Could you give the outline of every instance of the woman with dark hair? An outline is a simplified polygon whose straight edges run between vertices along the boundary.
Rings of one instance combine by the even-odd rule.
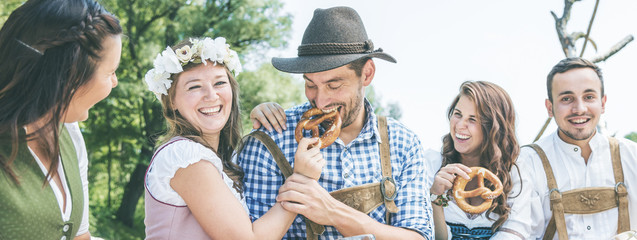
[[[521,183],[525,178],[520,176],[520,172],[515,162],[520,150],[515,134],[515,113],[511,99],[504,89],[495,84],[484,81],[467,81],[461,85],[460,92],[452,102],[447,113],[450,124],[450,133],[443,137],[442,154],[431,150],[426,153],[430,187],[433,202],[436,239],[528,239],[530,232],[530,210],[519,200],[527,200],[530,196],[530,189]],[[492,172],[502,181],[503,193],[493,200],[491,207],[479,214],[469,214],[460,209],[455,200],[449,200],[448,196],[455,180],[458,176],[469,180],[470,167],[482,167]],[[466,192],[478,188],[478,176],[466,184]],[[467,199],[468,204],[475,206],[485,202],[480,196]],[[487,182],[485,186],[493,188],[493,184]]]
[[[120,60],[122,30],[118,20],[93,0],[30,0],[12,12],[0,31],[0,164],[2,168],[0,174],[0,239],[89,239],[88,209],[87,152],[77,122],[87,120],[89,108],[106,97],[117,84],[116,70]]]
[[[156,57],[153,68],[144,76],[149,88],[160,99],[169,130],[162,137],[148,168],[145,179],[146,194],[145,207],[146,214],[145,221],[147,239],[281,239],[297,214],[284,210],[278,202],[262,217],[252,223],[242,193],[243,170],[232,161],[233,153],[241,141],[241,121],[239,115],[239,88],[235,77],[242,69],[237,55],[225,42],[224,38],[213,39],[207,38],[186,40],[164,51]],[[303,139],[296,156],[294,171],[318,180],[325,161],[317,148],[306,149],[318,139]]]

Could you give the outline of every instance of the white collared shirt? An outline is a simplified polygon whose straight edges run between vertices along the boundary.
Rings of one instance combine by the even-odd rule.
[[[545,152],[552,168],[560,192],[581,188],[596,187],[615,187],[615,182],[609,144],[607,137],[597,133],[592,137],[589,143],[592,151],[587,164],[581,154],[581,149],[576,145],[569,144],[560,139],[556,131],[554,133],[536,142]],[[532,209],[533,239],[542,237],[552,215],[550,208],[549,191],[545,174],[541,160],[535,151],[528,147],[523,147],[519,159],[528,163],[529,169],[524,171],[528,171],[532,177],[533,188],[531,208]],[[618,207],[594,214],[565,214],[566,228],[570,239],[608,239],[617,234]],[[637,229],[637,143],[624,138],[618,137],[625,184],[628,192],[628,205],[631,224],[630,229]],[[556,233],[553,239],[558,239]]]

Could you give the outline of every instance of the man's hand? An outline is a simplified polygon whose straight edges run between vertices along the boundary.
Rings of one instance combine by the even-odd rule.
[[[303,215],[316,223],[323,225],[328,225],[333,226],[337,225],[334,221],[338,216],[332,211],[347,206],[335,199],[323,188],[315,180],[299,174],[294,174],[289,177],[281,188],[279,188],[279,194],[276,199],[286,210],[292,212]]]
[[[263,125],[268,131],[272,131],[273,127],[278,133],[282,133],[282,129],[286,131],[286,116],[283,108],[279,104],[272,102],[267,102],[257,105],[250,113],[250,118],[253,123],[253,128],[257,129]]]

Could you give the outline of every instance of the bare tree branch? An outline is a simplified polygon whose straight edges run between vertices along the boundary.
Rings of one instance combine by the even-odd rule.
[[[585,36],[585,40],[581,51],[580,53],[580,57],[582,57],[586,48],[587,40],[589,39],[590,33],[594,19],[595,18],[599,3],[599,0],[596,0],[596,2],[593,13],[589,22],[589,25]]]
[[[573,39],[573,42],[577,42],[578,39],[584,38],[589,41],[595,50],[596,51],[598,50],[595,41],[590,38],[586,38],[586,34],[582,32],[575,32],[571,33],[571,39]]]
[[[566,32],[566,26],[570,18],[570,14],[572,7],[573,3],[581,0],[564,0],[565,3],[563,11],[562,17],[558,18],[556,14],[552,10],[551,13],[555,20],[555,25],[558,36],[564,53],[566,57],[572,57],[576,55],[575,50],[574,41]]]
[[[597,63],[603,61],[604,61],[619,51],[623,48],[629,43],[635,39],[632,35],[628,35],[623,39],[612,47],[606,52],[602,54],[597,55],[591,58],[591,62]]]

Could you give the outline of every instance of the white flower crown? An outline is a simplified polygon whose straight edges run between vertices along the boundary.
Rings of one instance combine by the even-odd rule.
[[[187,45],[180,48],[175,51],[168,47],[161,53],[157,55],[154,61],[154,68],[148,71],[144,77],[150,91],[154,92],[156,96],[160,99],[162,94],[166,95],[173,81],[169,79],[172,74],[183,72],[183,66],[191,62],[207,64],[206,60],[210,60],[215,64],[219,63],[225,65],[235,77],[243,70],[236,51],[230,49],[230,45],[226,44],[226,39],[222,37],[218,37],[214,40],[208,37],[201,39],[190,39],[191,46]]]

